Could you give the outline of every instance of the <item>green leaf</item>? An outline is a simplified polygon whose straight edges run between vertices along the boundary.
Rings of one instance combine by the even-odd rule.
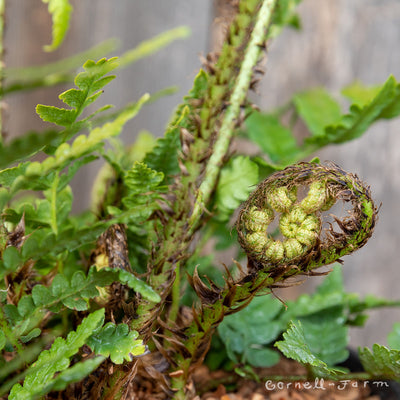
[[[4,330],[0,330],[0,350],[2,350],[6,344],[6,337],[4,332],[2,331]]]
[[[138,161],[142,161],[147,153],[151,152],[156,144],[156,140],[153,135],[149,132],[145,131],[140,131],[134,143],[129,150],[129,157],[132,162]]]
[[[76,118],[76,112],[73,110],[69,110],[57,107],[38,104],[36,108],[37,113],[43,121],[47,122],[51,122],[57,125],[67,127],[72,125]]]
[[[256,348],[248,347],[245,352],[245,359],[251,366],[256,367],[263,367],[261,368],[271,367],[275,365],[279,362],[280,358],[279,353],[271,349],[267,348],[263,348],[255,347]]]
[[[330,273],[325,278],[321,285],[318,286],[314,294],[310,295],[306,294],[301,295],[294,301],[288,301],[287,304],[288,308],[284,318],[288,321],[292,318],[298,318],[321,312],[328,312],[334,307],[344,307],[347,303],[347,298],[344,290],[342,273],[340,265],[336,264]]]
[[[53,23],[52,34],[53,37],[51,45],[44,46],[45,51],[52,51],[58,48],[63,41],[67,31],[69,27],[69,22],[72,11],[72,7],[68,0],[41,0],[45,3],[48,3],[48,8],[49,12],[52,16]]]
[[[261,366],[265,367],[275,365],[279,360],[279,356],[277,352],[266,347],[276,339],[282,330],[282,324],[274,319],[281,311],[283,306],[278,300],[270,296],[256,297],[248,306],[239,312],[225,317],[218,327],[218,332],[225,347],[229,358],[236,363],[238,362],[247,363],[255,367]]]
[[[314,354],[313,354],[306,341],[302,325],[299,321],[297,322],[291,322],[287,331],[283,333],[284,340],[276,342],[275,345],[286,357],[293,359],[303,364],[311,366],[318,376],[333,377],[339,373],[339,370],[328,367],[326,363],[321,360]]]
[[[400,351],[400,322],[398,322],[394,324],[392,330],[388,335],[387,339],[388,343],[391,348],[391,349]]]
[[[382,379],[391,379],[400,381],[400,350],[391,350],[384,346],[377,344],[373,344],[372,351],[368,348],[359,349],[359,354],[360,360],[366,372],[371,373],[374,377]]]
[[[36,327],[40,322],[43,313],[48,311],[59,312],[62,306],[79,311],[85,311],[88,307],[88,299],[93,298],[99,295],[98,287],[102,287],[107,286],[114,282],[118,281],[118,271],[110,272],[104,270],[98,271],[92,267],[87,277],[81,270],[74,273],[71,279],[66,278],[65,276],[60,274],[55,276],[50,286],[48,287],[38,284],[33,287],[31,295],[26,295],[19,300],[18,307],[10,305],[5,305],[5,312],[10,323],[14,337],[26,342],[37,336],[41,332]]]
[[[349,298],[348,306],[351,313],[360,313],[366,310],[369,310],[377,308],[386,307],[400,307],[400,300],[391,300],[374,296],[375,295],[367,294],[364,299],[354,298]]]
[[[329,310],[324,310],[320,312],[304,317],[300,319],[303,329],[305,340],[311,352],[317,357],[328,365],[334,365],[344,361],[348,358],[349,354],[347,349],[348,339],[348,328],[346,325],[346,319],[343,311],[343,307],[333,307]]]
[[[75,122],[85,108],[96,100],[101,94],[101,88],[115,78],[115,76],[104,76],[110,72],[118,66],[117,57],[107,59],[103,58],[96,62],[89,60],[83,65],[84,71],[77,75],[74,82],[78,89],[74,88],[60,94],[59,98],[73,109],[67,109],[43,105],[39,104],[36,108],[36,112],[44,121],[51,122],[58,125],[66,127],[72,127]]]
[[[297,145],[292,133],[289,129],[283,126],[280,122],[277,117],[255,111],[245,120],[246,129],[246,133],[250,139],[260,147],[262,151],[268,155],[272,162],[277,163],[285,163],[285,161],[294,159],[301,150]]]
[[[124,181],[129,190],[129,194],[133,196],[153,191],[163,180],[164,176],[162,172],[158,172],[150,168],[144,163],[139,162],[135,162],[133,167],[125,174]]]
[[[357,104],[351,104],[349,114],[342,116],[340,120],[334,123],[325,122],[325,131],[322,135],[309,138],[306,141],[308,144],[321,147],[331,143],[339,144],[360,137],[369,127],[374,122],[381,118],[394,118],[400,114],[400,107],[399,103],[400,97],[400,86],[391,75],[373,99],[368,103],[361,106]]]
[[[226,166],[222,169],[216,192],[216,205],[218,212],[217,216],[219,220],[227,220],[238,206],[245,200],[246,200],[249,194],[254,188],[258,181],[258,166],[247,157],[239,156],[230,160]]]
[[[84,378],[93,372],[105,359],[105,358],[101,356],[97,356],[97,357],[80,362],[76,363],[76,364],[60,373],[53,381],[51,385],[51,390],[58,391],[64,390],[67,386],[76,382],[80,382]]]
[[[117,46],[115,39],[109,39],[96,45],[89,49],[84,51],[51,63],[48,63],[43,65],[20,68],[7,68],[3,71],[8,84],[4,91],[6,93],[16,90],[22,90],[26,87],[28,89],[44,85],[47,86],[57,84],[59,80],[71,82],[73,81],[74,76],[69,74],[84,64],[87,59],[97,59],[114,50]]]
[[[120,282],[127,285],[138,293],[140,293],[143,297],[143,298],[152,302],[158,303],[162,300],[158,293],[154,291],[151,287],[141,280],[134,275],[127,271],[121,269],[117,272],[119,272],[119,278]]]
[[[172,42],[178,39],[182,39],[187,38],[190,34],[190,30],[187,26],[182,26],[164,32],[148,40],[144,41],[137,46],[133,49],[126,52],[120,56],[120,62],[121,68],[136,61],[140,59],[148,56],[156,52],[162,48],[166,46]]]
[[[295,29],[300,29],[300,21],[298,16],[296,13],[297,6],[302,0],[281,0],[274,9],[272,25],[270,27],[268,33],[268,38],[273,38],[279,35],[282,30],[285,26],[289,26]]]
[[[141,340],[137,340],[138,334],[136,331],[129,331],[128,325],[124,324],[120,324],[116,325],[110,322],[105,325],[100,331],[89,337],[87,344],[95,353],[106,357],[110,356],[112,363],[121,364],[125,361],[132,361],[133,357],[141,355],[146,352],[146,347]]]
[[[5,268],[9,270],[16,270],[22,262],[20,253],[17,248],[13,247],[14,246],[9,246],[4,250],[3,255],[3,263]]]
[[[59,132],[52,130],[41,132],[29,132],[21,137],[17,137],[5,146],[0,147],[0,168],[4,168],[14,162],[32,156],[43,149],[43,148],[51,143],[59,134]]]
[[[124,182],[127,188],[127,193],[122,201],[125,207],[129,209],[137,205],[146,204],[148,205],[148,217],[157,206],[157,204],[153,201],[158,197],[156,190],[163,189],[159,186],[164,178],[164,174],[148,168],[146,164],[139,162],[135,162],[132,168],[124,175]]]
[[[367,86],[363,85],[360,81],[356,81],[342,89],[341,93],[346,97],[352,101],[352,103],[360,107],[362,107],[370,103],[379,92],[381,89],[381,85]]]
[[[178,158],[177,153],[180,147],[179,136],[179,128],[168,130],[163,138],[159,138],[151,152],[147,153],[144,159],[144,163],[150,168],[156,171],[162,172],[167,179],[179,172]]]
[[[7,168],[0,171],[0,183],[2,186],[9,187],[14,183],[16,179],[22,175],[24,175],[28,165],[30,165],[30,163],[26,162],[18,164],[19,165],[15,167]]]
[[[313,136],[320,137],[325,135],[325,127],[337,123],[341,117],[341,110],[339,105],[324,88],[316,88],[305,92],[297,94],[293,97],[293,102],[298,113],[304,121]]]
[[[100,309],[90,314],[82,322],[75,331],[70,332],[66,339],[59,337],[56,339],[50,349],[42,351],[38,358],[38,360],[29,367],[23,385],[15,384],[12,388],[9,397],[10,400],[27,400],[34,399],[47,393],[51,390],[54,383],[54,375],[67,369],[70,364],[70,358],[78,352],[81,347],[85,344],[90,336],[103,324],[104,318],[104,309]]]
[[[32,330],[26,335],[21,336],[21,338],[20,338],[23,343],[26,343],[37,337],[41,334],[41,330],[39,328],[35,328]]]
[[[103,146],[105,140],[111,137],[116,136],[120,133],[125,123],[136,116],[143,104],[145,104],[149,98],[149,94],[144,94],[141,99],[130,108],[125,110],[117,116],[115,120],[105,124],[92,130],[88,136],[80,135],[75,139],[71,145],[67,143],[62,143],[55,152],[54,156],[48,157],[42,162],[31,162],[28,167],[21,165],[17,171],[10,171],[9,174],[4,176],[3,179],[9,181],[13,177],[20,175],[24,172],[24,180],[14,181],[14,190],[25,188],[31,188],[32,181],[39,176],[45,176],[57,170],[61,171],[64,168],[70,163],[75,160],[92,153]],[[0,172],[0,184],[3,175]]]

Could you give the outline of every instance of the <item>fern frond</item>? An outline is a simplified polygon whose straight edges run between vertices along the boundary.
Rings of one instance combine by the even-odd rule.
[[[42,105],[40,104],[36,107],[36,111],[40,117],[45,121],[54,123],[54,124],[66,127],[71,127],[86,107],[95,101],[101,94],[101,89],[116,77],[112,75],[105,76],[118,66],[117,58],[114,57],[109,59],[103,58],[96,62],[89,60],[83,65],[84,71],[77,75],[74,82],[78,89],[74,88],[68,90],[60,94],[59,97],[65,104],[69,105],[72,109],[68,109],[51,106]]]
[[[72,7],[68,0],[41,0],[45,3],[48,3],[48,8],[49,12],[52,16],[53,25],[52,30],[52,41],[51,45],[44,46],[44,51],[52,51],[58,48],[63,41],[67,32],[69,25],[70,16],[72,12]]]
[[[56,339],[50,349],[42,352],[39,356],[38,360],[28,368],[26,377],[22,386],[19,384],[14,385],[10,393],[9,400],[27,400],[34,399],[49,392],[54,384],[54,374],[67,370],[70,364],[70,358],[76,354],[79,350],[87,341],[90,336],[102,326],[104,319],[104,308],[94,312],[84,319],[75,331],[70,332],[66,339],[59,337]]]

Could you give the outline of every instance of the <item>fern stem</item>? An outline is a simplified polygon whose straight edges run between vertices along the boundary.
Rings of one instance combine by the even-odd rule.
[[[201,215],[212,194],[217,181],[222,164],[228,150],[236,122],[239,116],[241,106],[245,100],[249,88],[254,67],[259,59],[262,46],[265,40],[265,31],[271,20],[273,10],[277,0],[264,0],[261,7],[247,48],[244,57],[239,74],[230,99],[230,104],[226,112],[216,141],[214,146],[213,153],[208,162],[206,169],[205,177],[198,190],[192,214],[189,221],[190,231],[194,231],[199,221]]]
[[[59,173],[57,172],[52,184],[51,189],[51,227],[55,235],[59,234],[58,233],[57,218],[57,190],[59,182]]]
[[[181,275],[180,266],[178,265],[175,270],[175,279],[172,288],[172,301],[168,316],[169,320],[174,321],[175,321],[178,315],[180,303],[180,293]]]

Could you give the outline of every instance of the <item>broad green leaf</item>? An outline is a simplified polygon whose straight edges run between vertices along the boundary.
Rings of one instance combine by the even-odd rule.
[[[59,337],[56,339],[50,349],[42,351],[38,358],[38,360],[29,367],[23,385],[15,384],[12,388],[9,397],[10,400],[32,400],[49,392],[53,386],[54,380],[54,375],[67,369],[70,364],[70,358],[77,353],[82,346],[86,343],[88,339],[94,332],[99,330],[104,321],[104,309],[100,309],[90,314],[82,322],[75,331],[70,332],[66,339]]]
[[[251,157],[252,161],[257,164],[259,173],[259,180],[264,179],[271,175],[273,173],[280,170],[284,169],[286,165],[281,165],[273,164],[264,160],[264,159],[258,156]]]
[[[217,218],[220,220],[227,220],[238,206],[245,200],[246,200],[250,192],[254,190],[254,185],[256,185],[258,181],[258,166],[247,157],[239,156],[234,158],[222,169],[216,192],[216,206],[218,211]]]
[[[384,346],[377,344],[373,344],[372,351],[368,348],[359,349],[359,354],[360,360],[366,372],[371,373],[374,377],[384,379],[391,379],[400,381],[400,350],[391,350]]]
[[[316,88],[305,92],[297,94],[292,98],[297,111],[309,129],[312,135],[318,137],[325,136],[325,127],[335,124],[340,121],[341,115],[341,110],[339,105],[324,88]]]
[[[400,322],[398,322],[394,324],[391,332],[389,333],[387,338],[388,344],[389,345],[391,349],[400,351]]]
[[[51,45],[44,46],[45,51],[52,51],[58,48],[63,41],[67,31],[69,27],[69,22],[72,11],[72,7],[69,2],[69,0],[41,0],[45,3],[48,3],[48,8],[49,12],[52,16],[53,23],[52,32],[52,36],[53,36]]]
[[[346,325],[346,319],[343,311],[343,307],[338,306],[304,317],[300,319],[303,329],[305,340],[311,352],[317,357],[328,365],[334,365],[344,361],[348,358],[349,353],[347,349],[348,339],[348,328]]]
[[[98,271],[91,269],[87,277],[82,271],[76,271],[70,280],[61,274],[55,276],[49,288],[39,284],[34,286],[31,295],[25,295],[19,302],[17,307],[10,305],[5,305],[5,312],[10,324],[14,337],[26,342],[37,336],[40,332],[37,327],[41,320],[45,312],[50,311],[55,312],[59,312],[62,306],[80,311],[85,311],[88,307],[88,299],[93,298],[99,295],[98,287],[105,287],[118,280],[118,271],[108,272],[104,270]]]
[[[4,250],[2,257],[4,265],[5,268],[9,270],[16,270],[19,266],[21,262],[21,257],[20,253],[16,247],[10,246]]]
[[[328,312],[334,307],[346,307],[347,298],[344,290],[341,266],[337,264],[317,288],[314,294],[310,295],[306,294],[301,295],[294,301],[287,301],[287,312],[282,316],[288,321],[292,318],[304,317],[310,315],[321,312]]]
[[[253,347],[247,347],[245,351],[244,360],[252,366],[255,367],[263,367],[261,368],[271,367],[277,364],[280,360],[280,356],[278,352],[268,348],[257,346]]]
[[[235,363],[240,362],[250,364],[255,367],[262,366],[266,367],[273,365],[279,361],[279,356],[276,351],[270,349],[266,346],[272,343],[278,336],[282,330],[282,324],[274,319],[282,310],[283,306],[278,300],[269,296],[264,296],[253,299],[251,303],[246,308],[235,314],[226,316],[218,327],[218,332],[225,347],[229,358]],[[258,356],[257,351],[260,353]]]
[[[146,347],[140,339],[137,339],[138,335],[137,331],[130,331],[128,325],[124,324],[120,324],[116,325],[112,323],[108,323],[100,330],[88,338],[87,345],[96,353],[106,357],[110,356],[112,363],[121,364],[125,361],[132,361],[133,357],[141,355],[146,352]]]
[[[277,117],[255,111],[245,120],[246,129],[246,133],[250,139],[260,147],[263,152],[265,152],[273,163],[285,163],[285,161],[294,159],[301,150],[297,145],[291,131],[280,123]]]
[[[303,364],[311,366],[318,376],[333,377],[337,375],[340,371],[333,368],[329,368],[327,364],[321,360],[312,352],[307,343],[301,323],[299,321],[295,322],[291,322],[287,331],[283,333],[284,340],[276,342],[275,345],[286,357],[293,359]]]

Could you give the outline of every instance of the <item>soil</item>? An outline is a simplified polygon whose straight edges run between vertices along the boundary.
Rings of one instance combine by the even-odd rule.
[[[348,380],[342,381],[317,380],[312,382],[286,382],[282,379],[278,381],[267,381],[265,377],[273,375],[286,376],[300,375],[305,373],[302,366],[291,360],[283,359],[278,365],[271,368],[256,369],[256,373],[261,377],[261,382],[240,378],[236,374],[220,370],[211,372],[205,365],[198,367],[193,376],[193,382],[187,387],[191,393],[199,393],[193,400],[399,400],[398,393],[392,391],[387,382],[369,382]],[[151,385],[149,381],[142,381],[136,377],[132,383],[130,394],[135,393],[131,400],[166,400],[170,397],[164,393],[155,382]]]

